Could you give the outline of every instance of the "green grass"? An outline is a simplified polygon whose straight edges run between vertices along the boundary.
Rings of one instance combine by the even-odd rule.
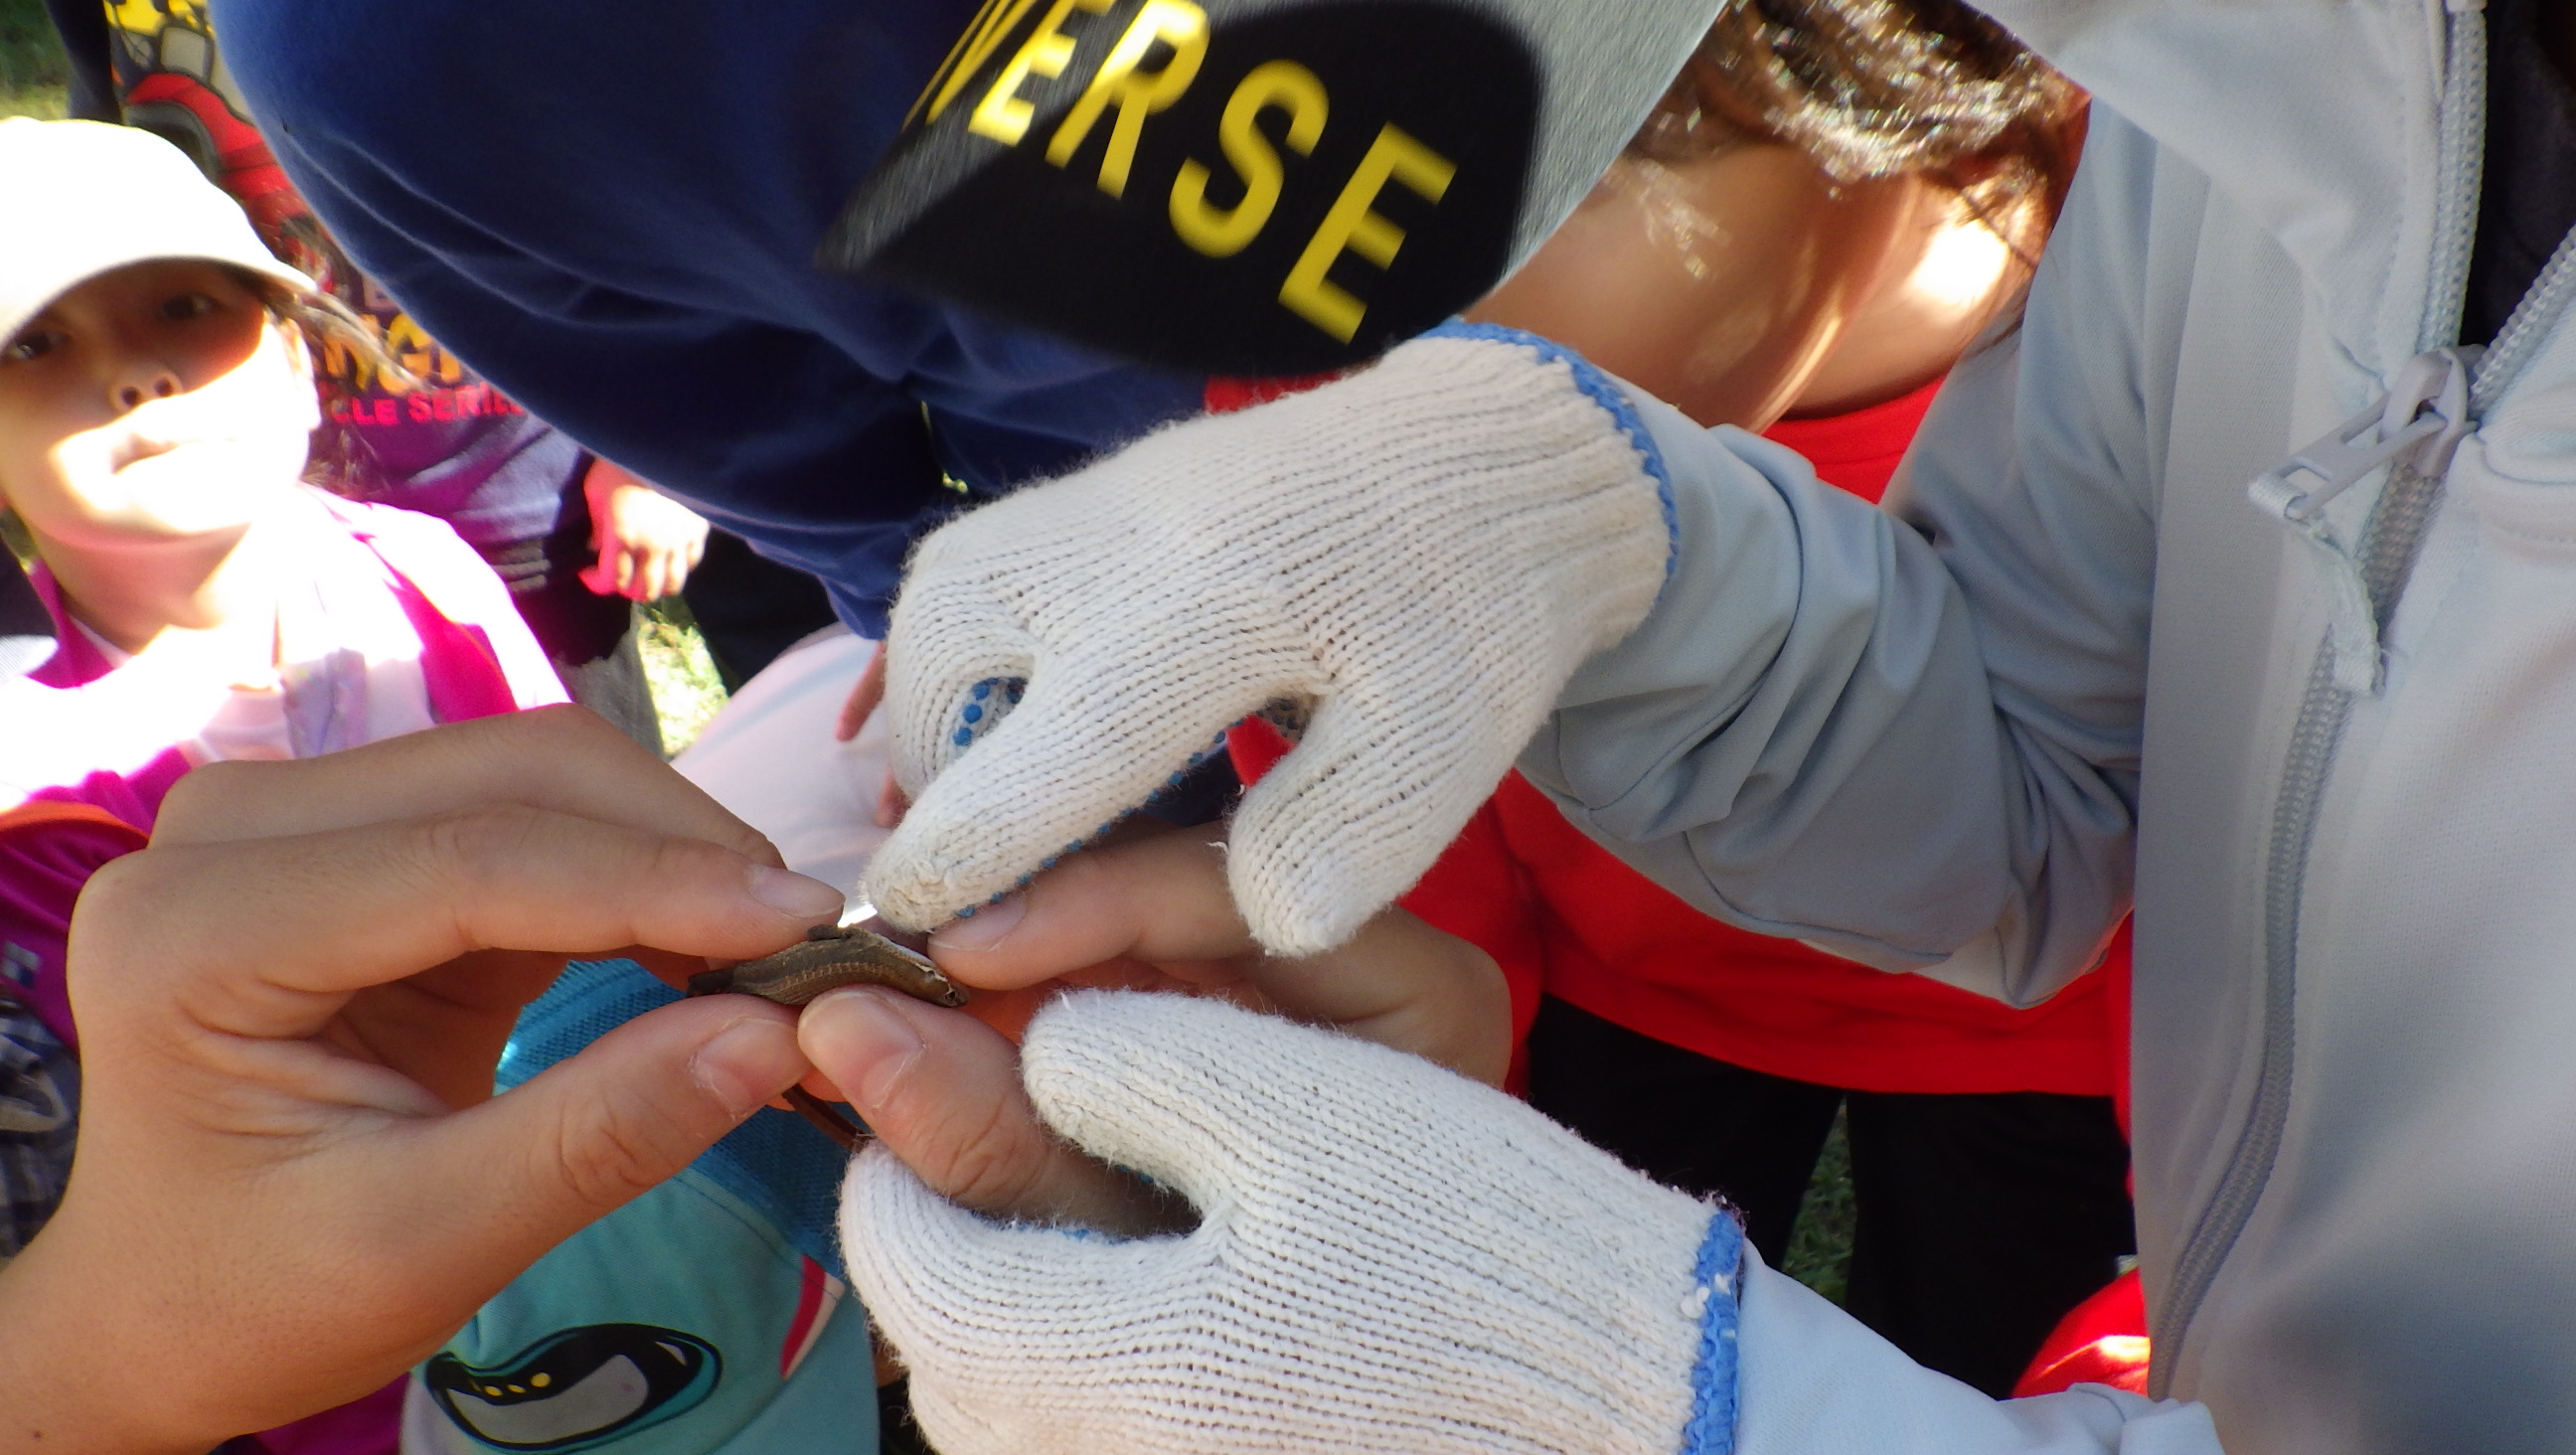
[[[51,25],[38,0],[0,0],[0,117],[27,115],[56,119],[64,115],[68,66]]]
[[[639,647],[648,684],[659,717],[665,753],[675,756],[690,745],[728,698],[685,600],[675,596],[638,608]]]
[[[25,116],[48,120],[64,119],[67,109],[67,92],[63,86],[40,86],[13,88],[0,84],[0,119]]]
[[[1854,1205],[1845,1114],[1839,1112],[1820,1156],[1791,1235],[1782,1270],[1839,1305],[1846,1295],[1854,1226]]]

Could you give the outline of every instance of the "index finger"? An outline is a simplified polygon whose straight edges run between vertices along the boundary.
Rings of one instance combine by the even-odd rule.
[[[113,862],[94,877],[76,908],[72,931],[74,1000],[165,1017],[174,1009],[230,1034],[268,1038],[310,1036],[354,990],[401,979],[481,949],[585,955],[639,942],[691,956],[749,957],[777,949],[840,903],[832,888],[701,841],[518,805],[498,805],[248,842],[154,847]]]
[[[511,804],[710,843],[771,865],[784,865],[774,845],[653,754],[583,707],[561,706],[471,720],[304,760],[207,764],[179,780],[161,809],[152,842],[179,845],[287,837]]]

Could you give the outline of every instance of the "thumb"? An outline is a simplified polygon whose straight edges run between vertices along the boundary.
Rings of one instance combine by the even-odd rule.
[[[793,1012],[742,995],[689,999],[648,1012],[607,1032],[589,1046],[498,1098],[443,1120],[431,1155],[442,1186],[480,1191],[486,1226],[522,1231],[540,1253],[688,1166],[711,1145],[811,1069],[797,1044]]]
[[[810,1004],[798,1024],[798,1035],[812,1062],[862,1117],[885,1150],[906,1163],[931,1189],[976,1211],[1006,1219],[1089,1226],[1139,1234],[1166,1227],[1180,1211],[1130,1175],[1084,1156],[1074,1146],[1050,1134],[1027,1101],[1014,1048],[1000,1033],[965,1013],[934,1007],[883,988],[862,986],[833,991]]]
[[[1298,1162],[1315,1149],[1299,1129],[1317,1122],[1318,1109],[1346,1096],[1374,1102],[1385,1083],[1379,1071],[1392,1064],[1401,1078],[1447,1077],[1417,1058],[1209,998],[1171,994],[1076,990],[1057,995],[1032,1020],[1022,1047],[1023,1077],[1032,1106],[1057,1133],[1096,1158],[1150,1178],[1204,1211],[1242,1207],[1253,1189],[1278,1187],[1300,1175]],[[1329,1163],[1361,1150],[1343,1145],[1320,1155]]]

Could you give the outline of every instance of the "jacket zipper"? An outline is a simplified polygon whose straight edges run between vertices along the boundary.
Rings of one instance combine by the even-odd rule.
[[[2182,1247],[2155,1324],[2149,1393],[2165,1398],[2195,1317],[2269,1181],[2286,1123],[2293,1068],[2299,914],[2319,803],[2357,695],[2350,669],[2338,674],[2337,632],[2330,628],[2313,661],[2288,747],[2266,855],[2263,1026],[2254,1090],[2243,1127],[2216,1190]],[[2476,0],[2450,13],[2438,136],[2436,256],[2419,350],[2456,338],[2474,232],[2485,110],[2485,26]],[[2439,495],[2440,476],[2399,464],[2374,507],[2358,554],[2359,584],[2375,626],[2383,632]]]
[[[2473,233],[2485,104],[2485,30],[2478,0],[2468,0],[2452,15],[2441,148],[2443,235],[2419,355],[2400,376],[2413,379],[2412,396],[2371,408],[2392,475],[2367,525],[2356,564],[2372,625],[2372,653],[2396,608],[2441,495],[2453,446],[2514,382],[2576,298],[2576,231],[2572,229],[2486,350],[2433,348],[2456,335]],[[2377,686],[2338,685],[2336,642],[2331,632],[2315,658],[2287,753],[2266,863],[2264,1032],[2252,1105],[2217,1191],[2185,1243],[2158,1321],[2150,1391],[2163,1398],[2194,1317],[2269,1181],[2286,1121],[2293,1059],[2298,919],[2319,799],[2356,699]],[[2325,497],[2356,479],[2351,454],[2334,470],[2335,446],[2353,446],[2367,420],[2360,416],[2255,483],[2250,494],[2294,526],[2313,520]],[[2447,389],[2427,388],[2422,376],[2442,373],[2446,364],[2467,374],[2464,410]],[[2302,471],[2320,476],[2324,487],[2303,495],[2284,484]],[[2444,423],[2427,429],[2413,410],[2426,404]]]

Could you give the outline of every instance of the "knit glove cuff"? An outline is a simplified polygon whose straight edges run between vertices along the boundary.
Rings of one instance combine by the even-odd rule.
[[[882,1148],[861,1155],[845,1189],[842,1236],[855,1287],[910,1368],[915,1414],[942,1455],[1029,1455],[1098,1450],[1177,1455],[1326,1450],[1724,1455],[1733,1441],[1739,1236],[1731,1216],[1648,1181],[1516,1101],[1399,1052],[1211,1002],[1172,995],[1078,993],[1058,999],[1032,1024],[1023,1059],[1030,1096],[1046,1122],[1096,1155],[1146,1173],[1189,1198],[1203,1222],[1188,1235],[1130,1241],[986,1221],[937,1198]]]
[[[1340,942],[1423,873],[1507,769],[1578,664],[1633,630],[1658,595],[1672,546],[1662,460],[1616,385],[1569,353],[1526,335],[1462,325],[1400,348],[1368,371],[1256,409],[1177,424],[1082,472],[981,508],[925,539],[910,568],[890,629],[887,709],[893,716],[898,775],[916,803],[871,865],[867,894],[890,920],[925,929],[998,896],[1099,832],[1204,757],[1229,722],[1282,702],[1307,719],[1302,744],[1247,795],[1235,819],[1229,870],[1236,898],[1256,936],[1280,954],[1314,954]]]

